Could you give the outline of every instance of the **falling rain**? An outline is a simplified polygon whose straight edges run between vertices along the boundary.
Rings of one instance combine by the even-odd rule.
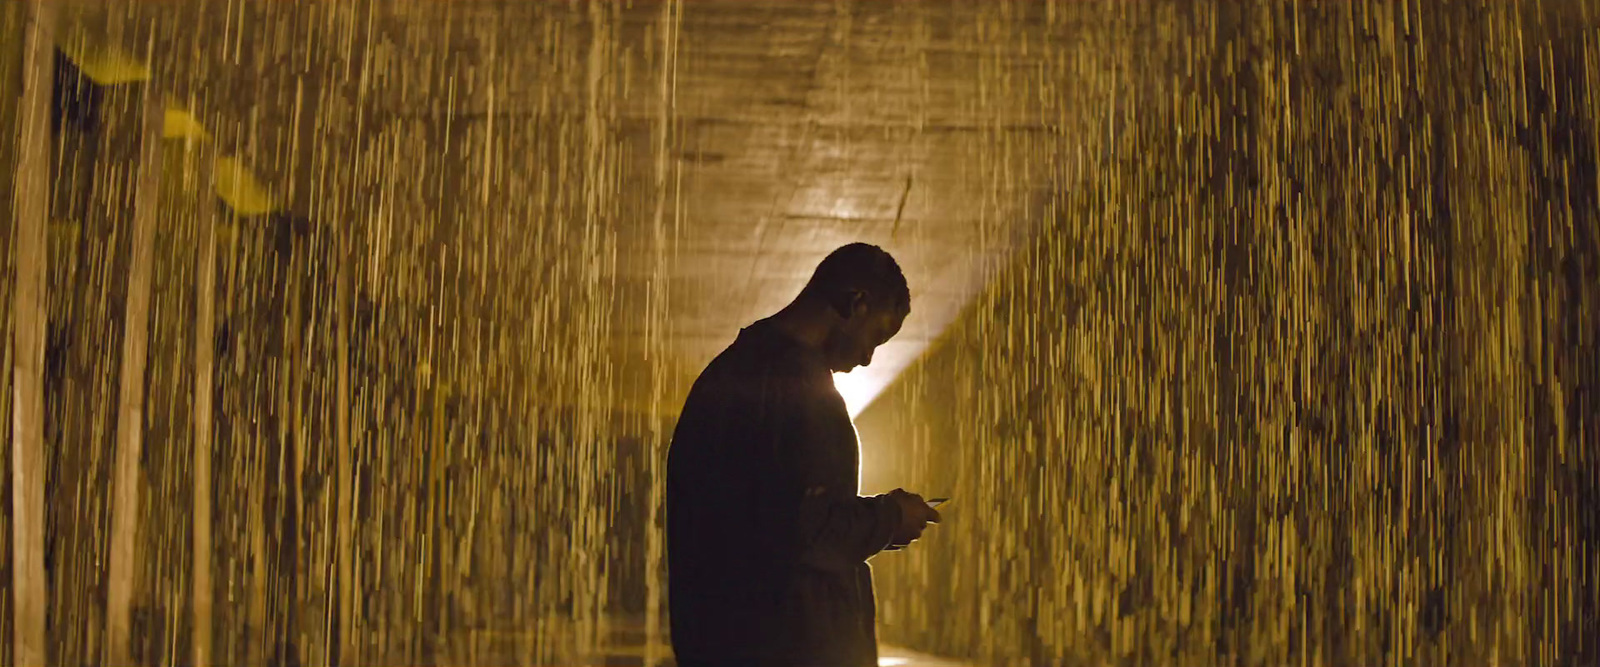
[[[744,326],[784,305],[827,251],[853,240],[879,244],[901,260],[916,305],[872,366],[836,378],[861,437],[863,493],[905,487],[952,498],[943,523],[907,550],[875,556],[881,665],[1600,665],[1600,9],[1584,0],[1344,1],[511,1],[26,0],[0,6],[0,243],[4,243],[0,555],[0,665],[670,665],[663,507],[667,441],[693,378]]]

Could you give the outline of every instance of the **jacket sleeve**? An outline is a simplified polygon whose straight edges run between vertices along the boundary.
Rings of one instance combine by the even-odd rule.
[[[846,571],[890,546],[894,531],[901,521],[901,510],[895,502],[886,496],[858,497],[852,493],[841,498],[830,491],[802,498],[799,514],[800,563],[813,568],[834,571]]]
[[[793,538],[800,565],[831,571],[847,571],[888,547],[901,520],[901,511],[897,503],[886,496],[859,497],[854,473],[848,460],[840,460],[841,450],[854,458],[856,444],[852,432],[844,441],[838,433],[830,432],[823,425],[837,422],[838,414],[828,414],[830,410],[842,411],[842,406],[830,404],[829,398],[837,398],[802,389],[786,403],[789,411],[782,449],[783,485],[796,507]]]

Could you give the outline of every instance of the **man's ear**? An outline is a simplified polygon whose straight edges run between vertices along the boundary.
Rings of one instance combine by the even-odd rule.
[[[870,295],[865,290],[849,290],[851,317],[867,314],[871,307]]]
[[[867,295],[863,290],[855,289],[849,289],[837,293],[835,297],[831,300],[831,304],[838,315],[842,318],[848,320],[866,311],[869,304]]]
[[[834,293],[828,300],[830,305],[838,316],[846,320],[850,319],[853,315],[857,292],[854,290],[842,290]]]

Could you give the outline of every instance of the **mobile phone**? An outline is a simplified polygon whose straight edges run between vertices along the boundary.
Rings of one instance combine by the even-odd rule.
[[[949,501],[949,498],[934,498],[926,501],[926,504],[930,507],[936,508],[942,504]]]

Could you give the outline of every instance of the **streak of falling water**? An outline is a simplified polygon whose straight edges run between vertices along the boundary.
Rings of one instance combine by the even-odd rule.
[[[987,285],[936,343],[860,420],[869,484],[954,496],[945,523],[914,548],[876,561],[885,639],[992,664],[1590,664],[1600,659],[1599,473],[1600,268],[1600,18],[1588,3],[974,2],[789,4],[359,2],[98,3],[61,6],[54,89],[28,88],[22,36],[38,3],[0,4],[0,167],[20,185],[48,173],[48,216],[29,212],[37,186],[6,194],[2,416],[14,418],[13,393],[43,379],[43,438],[6,429],[4,494],[43,486],[42,532],[14,509],[0,520],[0,572],[17,577],[21,553],[43,558],[46,598],[0,596],[0,666],[9,665],[27,604],[49,602],[44,647],[52,664],[100,664],[122,651],[145,664],[184,664],[208,650],[214,664],[562,664],[641,642],[647,665],[663,658],[661,494],[665,440],[697,359],[684,359],[686,237],[725,247],[681,159],[702,138],[799,99],[805,127],[779,127],[784,181],[846,182],[814,199],[886,181],[885,200],[912,193],[905,228],[872,240],[909,255],[915,299],[965,281]],[[133,211],[154,199],[156,216],[141,450],[117,450]],[[716,108],[732,87],[771,92],[719,49],[729,32],[769,23],[817,34],[769,35],[772,63],[820,54],[801,91],[758,109]],[[107,603],[107,572],[118,474],[139,484],[129,609]],[[31,275],[44,276],[46,322],[13,305]],[[27,374],[26,326],[45,330],[43,375]],[[146,78],[167,98],[159,139],[142,104]],[[57,103],[50,131],[32,128],[18,99]],[[205,423],[203,394],[214,408],[208,461],[191,425]],[[114,651],[105,628],[125,613],[132,645]],[[47,263],[16,255],[43,228]],[[13,461],[32,452],[47,472],[28,476]],[[836,163],[897,172],[831,174]],[[905,149],[876,157],[879,135]]]
[[[646,528],[658,512],[659,460],[680,370],[666,345],[673,246],[681,215],[672,137],[678,5],[646,17],[653,40],[645,45],[614,3],[485,5],[460,11],[427,3],[352,3],[290,11],[254,3],[67,7],[61,65],[67,116],[54,137],[50,242],[49,453],[50,653],[62,664],[92,664],[106,656],[103,587],[114,446],[116,369],[128,221],[122,203],[158,201],[161,219],[152,300],[141,497],[130,653],[152,664],[188,661],[194,621],[186,611],[195,555],[211,561],[212,655],[217,664],[554,661],[592,653],[615,641],[606,619],[660,604],[660,533]],[[197,223],[211,207],[218,211],[215,439],[210,549],[192,548],[194,353]],[[144,69],[201,131],[186,135],[168,113],[160,193],[137,192],[138,150],[149,143],[137,101]],[[617,265],[624,237],[646,239],[648,298],[633,267]],[[116,70],[119,44],[156,44],[155,60]],[[655,90],[642,141],[624,92]],[[645,329],[648,359],[637,365],[614,332]],[[7,36],[23,29],[27,5],[6,4]]]
[[[677,0],[662,2],[660,20],[656,28],[660,41],[653,52],[659,76],[655,155],[655,208],[652,221],[653,263],[646,324],[649,328],[647,360],[660,364],[671,354],[670,300],[672,260],[681,219],[680,175],[672,166],[673,139],[676,135],[677,48],[683,8]],[[664,518],[665,453],[669,438],[667,415],[671,409],[667,402],[676,397],[668,385],[668,373],[656,372],[651,375],[650,402],[646,411],[648,444],[646,466],[649,480],[645,532],[645,640],[644,665],[655,666],[666,657],[662,648],[666,643],[661,611],[664,607],[664,531],[656,529]]]
[[[890,602],[889,640],[1003,664],[1586,664],[1600,658],[1600,538],[1595,528],[1600,408],[1588,390],[1597,375],[1600,283],[1596,14],[1577,3],[1410,3],[1387,5],[1140,3],[1101,13],[1055,3],[1034,35],[1052,45],[1039,84],[1013,81],[1002,99],[1042,97],[1071,142],[1046,154],[1057,191],[1038,202],[1039,232],[952,331],[857,421],[864,440],[884,448],[873,469],[927,473],[881,481],[955,497],[938,540],[878,567],[880,595]],[[1001,59],[1033,45],[1017,35]]]

